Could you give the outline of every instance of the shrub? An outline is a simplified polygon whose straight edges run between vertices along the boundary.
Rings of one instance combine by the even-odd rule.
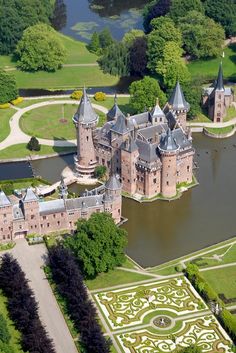
[[[95,169],[95,177],[99,179],[104,177],[106,173],[107,169],[106,166],[100,165],[98,165]]]
[[[16,105],[17,105],[23,102],[24,98],[23,97],[19,97],[11,101],[11,104]]]
[[[236,317],[231,314],[227,309],[223,309],[220,315],[220,319],[223,325],[227,331],[231,334],[233,339],[235,340],[236,338]]]
[[[32,138],[31,136],[31,138],[28,144],[27,143],[27,148],[31,151],[40,151],[41,147],[37,138],[33,136]]]
[[[6,109],[10,107],[10,103],[3,103],[5,104],[0,104],[0,109]]]
[[[182,272],[183,270],[183,265],[181,264],[179,264],[175,266],[176,273],[177,272]]]
[[[71,99],[80,100],[82,98],[83,94],[84,93],[80,90],[76,90],[71,94],[70,98],[71,96]]]
[[[103,92],[96,92],[94,96],[94,99],[97,101],[105,101],[106,99],[106,94]]]

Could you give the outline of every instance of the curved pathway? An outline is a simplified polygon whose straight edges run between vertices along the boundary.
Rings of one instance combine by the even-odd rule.
[[[46,101],[34,104],[25,108],[17,109],[16,113],[11,117],[10,122],[10,133],[6,139],[0,143],[0,150],[4,149],[13,145],[29,142],[31,136],[24,133],[21,129],[19,123],[21,118],[23,114],[34,109],[50,105],[67,104],[75,104],[79,105],[79,102],[75,101],[67,100],[54,101]],[[59,147],[70,147],[76,145],[76,140],[66,140],[68,141],[60,140],[54,140],[44,139],[38,138],[40,144],[45,145]],[[108,111],[108,109],[102,106],[95,104],[91,104],[94,108],[106,114]]]

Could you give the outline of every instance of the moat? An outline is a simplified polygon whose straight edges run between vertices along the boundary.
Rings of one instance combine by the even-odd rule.
[[[235,207],[236,203],[235,183],[236,167],[236,136],[223,140],[210,139],[200,134],[194,134],[194,146],[196,150],[196,161],[198,168],[194,171],[200,185],[186,192],[180,199],[173,202],[159,201],[142,204],[123,198],[123,216],[128,218],[128,222],[123,225],[128,232],[129,242],[126,253],[144,267],[157,265],[170,260],[234,236],[236,227]],[[58,175],[65,166],[73,163],[73,156],[64,156],[64,157],[32,162],[35,173],[53,182],[58,179]],[[73,186],[73,190],[81,191],[83,187]]]

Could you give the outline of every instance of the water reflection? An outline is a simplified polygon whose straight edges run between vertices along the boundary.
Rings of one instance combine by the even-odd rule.
[[[123,12],[128,11],[131,9],[143,9],[144,5],[148,2],[144,0],[128,0],[130,1],[124,0],[88,0],[89,2],[89,8],[94,12],[99,14],[99,16],[104,17],[108,17],[121,16]]]
[[[51,20],[51,22],[54,28],[58,31],[65,27],[67,23],[67,9],[65,4],[63,0],[56,0],[54,9],[53,16]]]

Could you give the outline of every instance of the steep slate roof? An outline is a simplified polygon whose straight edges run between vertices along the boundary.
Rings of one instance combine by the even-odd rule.
[[[137,139],[136,142],[137,146],[138,144],[139,152],[139,158],[149,163],[153,162],[158,160],[159,158],[157,154],[158,143],[151,144],[147,142]]]
[[[64,212],[65,211],[65,207],[64,200],[62,199],[58,199],[50,201],[39,202],[39,209],[40,215],[46,215],[54,213]]]
[[[176,85],[168,102],[172,109],[175,110],[188,110],[190,109],[190,105],[189,104],[185,99],[183,92],[180,85],[179,80],[176,84]]]
[[[102,205],[103,201],[103,195],[97,195],[96,197],[92,196],[88,196],[76,198],[69,199],[65,200],[66,209],[69,210],[74,210],[83,209],[96,206]]]
[[[155,107],[152,109],[151,114],[153,117],[165,117],[165,115],[163,111],[160,107],[158,103],[157,103]]]
[[[109,190],[117,190],[121,189],[121,184],[114,174],[108,179],[108,180],[105,185],[105,188]]]
[[[224,91],[223,74],[223,72],[222,63],[221,61],[219,68],[217,80],[215,86],[215,90],[222,91]]]
[[[188,139],[181,128],[177,128],[179,129],[174,129],[172,132],[173,139],[175,140],[176,144],[180,146],[180,148],[190,148],[192,147],[192,143]]]
[[[28,188],[26,191],[26,193],[24,197],[23,198],[23,202],[27,202],[38,201],[38,198],[35,194],[31,188]]]
[[[0,207],[10,206],[11,204],[10,200],[8,198],[4,192],[2,191],[0,191]]]
[[[119,134],[124,134],[128,132],[129,132],[129,128],[128,130],[126,123],[126,119],[124,115],[122,114],[120,114],[117,118],[116,122],[115,123],[111,128],[111,130]]]
[[[108,120],[115,120],[118,116],[123,114],[116,102],[115,103],[112,108],[108,111],[107,116]]]
[[[80,122],[86,124],[92,123],[99,119],[93,108],[90,101],[88,96],[87,95],[85,88],[84,88],[82,97],[77,111],[73,118],[73,121],[76,122]]]
[[[164,151],[174,151],[178,150],[179,147],[176,142],[172,134],[170,127],[165,135],[162,135],[160,143],[159,148]]]
[[[139,149],[138,148],[138,147],[135,141],[131,136],[125,143],[124,141],[122,148],[126,151],[130,152],[131,153]]]

